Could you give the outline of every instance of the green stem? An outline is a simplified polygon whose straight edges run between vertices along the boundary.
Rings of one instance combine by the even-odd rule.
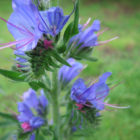
[[[60,89],[58,80],[58,76],[57,69],[53,74],[53,84],[52,99],[52,106],[53,116],[53,120],[55,127],[55,140],[60,140],[60,118],[59,105],[59,101],[58,97],[59,99]]]

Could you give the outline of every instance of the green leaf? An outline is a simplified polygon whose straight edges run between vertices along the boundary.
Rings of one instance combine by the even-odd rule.
[[[12,125],[15,125],[15,122],[11,121],[7,121],[7,120],[4,122],[0,122],[0,127],[5,128],[3,127],[8,127]]]
[[[9,114],[0,112],[0,117],[5,118],[3,119],[7,119],[16,123],[18,123],[18,121],[14,115]]]
[[[26,55],[16,55],[16,56],[27,60],[31,60],[29,59],[31,58]]]
[[[54,62],[54,60],[50,57],[48,58],[49,64],[53,67],[60,68],[60,66]]]
[[[79,33],[79,27],[78,29],[79,21],[79,0],[76,0],[75,4],[75,8],[74,21],[73,22],[69,24],[64,33],[64,37],[63,38],[64,44],[66,44],[72,36],[73,36]]]
[[[18,136],[18,140],[22,140],[29,139],[29,138],[31,134],[31,132],[25,132],[27,133],[19,132]]]
[[[83,59],[94,62],[98,60],[97,58],[92,57],[84,55],[82,56],[83,55],[79,56],[81,55],[77,56],[74,56],[72,57],[78,60],[82,60]]]
[[[41,82],[33,81],[34,82],[30,82],[29,84],[33,89],[37,91],[37,90],[41,88],[45,88],[46,90],[46,86]]]
[[[78,34],[79,32],[78,26],[79,22],[79,0],[76,0],[75,4],[75,8],[74,21],[72,31],[72,35]]]
[[[63,37],[64,44],[66,44],[72,36],[71,32],[72,33],[72,29],[73,29],[73,22],[69,24],[64,33],[64,37]],[[65,46],[65,45],[64,46]]]
[[[2,69],[0,69],[0,74],[12,80],[17,81],[23,82],[25,78],[26,77],[21,76],[21,73],[15,71],[11,71]]]
[[[52,54],[55,59],[61,63],[70,67],[72,66],[64,59],[58,54],[56,50],[54,50],[50,52],[52,53]]]

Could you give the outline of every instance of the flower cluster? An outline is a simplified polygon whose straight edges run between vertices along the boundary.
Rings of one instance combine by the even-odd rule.
[[[0,17],[1,20],[7,23],[8,29],[13,36],[15,41],[7,43],[0,43],[0,50],[2,49],[11,47],[14,51],[16,65],[12,71],[3,71],[2,74],[7,77],[13,80],[23,82],[27,82],[31,88],[22,95],[22,102],[18,102],[18,110],[19,114],[16,118],[20,124],[20,129],[25,137],[25,139],[35,140],[36,139],[46,139],[50,138],[59,140],[68,137],[79,129],[86,129],[84,125],[95,124],[94,129],[96,126],[96,121],[100,115],[100,111],[104,110],[106,106],[118,108],[124,108],[126,107],[121,107],[105,102],[105,98],[109,95],[110,89],[106,81],[111,76],[112,72],[106,72],[100,76],[98,81],[91,85],[89,84],[86,85],[84,79],[78,78],[73,84],[73,82],[85,67],[79,60],[88,60],[92,61],[95,60],[92,56],[92,50],[96,47],[104,44],[117,38],[117,37],[104,41],[99,41],[98,37],[106,30],[100,31],[100,20],[95,20],[90,27],[89,25],[91,18],[83,25],[79,24],[79,0],[75,0],[74,10],[68,15],[64,15],[63,9],[57,6],[53,6],[43,10],[44,9],[40,4],[41,0],[37,0],[37,4],[31,0],[12,0],[13,13],[11,15],[8,21]],[[65,29],[64,27],[69,20],[72,14],[74,14],[74,19]],[[52,114],[48,115],[48,110],[46,109],[50,106]],[[37,97],[37,90],[41,90],[41,95]],[[48,105],[48,99],[50,104]]]
[[[33,89],[29,89],[28,91],[24,93],[22,97],[23,99],[23,101],[22,102],[18,102],[18,112],[20,112],[20,113],[17,117],[19,121],[21,124],[21,126],[24,132],[32,132],[34,130],[39,128],[43,125],[45,125],[45,120],[46,110],[48,103],[48,101],[45,96],[42,90],[41,92],[41,96],[37,97],[36,93]],[[34,113],[33,114],[32,110],[35,110],[33,111],[37,113]],[[33,137],[32,135],[31,137]]]
[[[78,109],[81,110],[85,107],[83,106],[92,107],[90,108],[95,108],[100,111],[104,109],[104,105],[106,105],[106,103],[104,103],[104,99],[106,98],[110,90],[107,84],[106,83],[107,78],[112,74],[109,72],[107,72],[105,73],[100,77],[98,82],[94,84],[89,87],[88,87],[84,84],[84,80],[82,79],[78,79],[74,84],[71,91],[71,99],[75,101],[77,106],[78,106]]]
[[[81,63],[75,61],[75,59],[71,58],[70,58],[66,61],[72,66],[70,67],[65,65],[63,66],[59,69],[59,73],[58,77],[59,81],[61,81],[63,86],[67,85],[70,81],[71,81],[77,76],[78,76],[84,67]]]

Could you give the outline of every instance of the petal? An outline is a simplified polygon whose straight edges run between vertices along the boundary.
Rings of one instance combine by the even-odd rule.
[[[92,93],[90,99],[89,99],[93,105],[95,107],[99,110],[103,110],[104,108],[104,104],[101,104],[105,101],[104,100],[108,94],[110,90],[107,84],[106,83],[107,78],[111,75],[111,72],[107,72],[105,73],[101,76],[99,77],[99,81],[93,85],[92,84],[93,89],[92,87]]]
[[[29,107],[24,103],[23,102],[19,102],[18,105],[18,112],[20,112],[20,116],[19,114],[18,119],[20,122],[28,122],[33,116],[33,114]]]
[[[33,108],[37,109],[36,108],[38,107],[39,103],[39,101],[37,97],[36,93],[33,89],[29,89],[28,91],[23,94],[24,103],[30,107]]]
[[[35,140],[35,133],[32,133],[31,137],[30,135],[30,140]]]
[[[100,21],[99,20],[95,20],[92,25],[92,29],[95,33],[96,30],[96,32],[100,30]]]
[[[83,68],[83,65],[80,63],[75,61],[75,59],[71,58],[70,58],[66,61],[72,66],[70,67],[65,65],[60,68],[59,73],[59,77],[58,77],[60,81],[62,81],[64,85],[65,85],[75,78],[77,76],[78,76]]]
[[[43,119],[40,117],[33,117],[30,121],[30,125],[33,126],[31,127],[35,129],[40,127],[45,123],[44,119]]]
[[[39,101],[43,108],[45,109],[48,104],[48,101],[45,95],[44,96],[44,92],[45,91],[41,90],[41,96],[39,96]]]
[[[21,0],[12,0],[12,3],[13,9],[18,8],[16,7],[20,6],[24,4],[28,5],[31,4],[31,0],[23,0],[25,1]]]
[[[30,41],[23,50],[24,51],[30,50],[34,48],[35,48],[37,43],[39,39],[42,35],[42,33],[38,28],[39,21],[38,18],[38,11],[36,7],[32,4],[22,4],[16,0],[13,3],[18,7],[14,8],[14,12],[11,15],[9,19],[7,24],[8,28],[8,29],[11,33],[14,36],[15,40],[27,39],[28,37],[28,40],[32,40],[32,44]],[[24,43],[21,43],[17,46],[21,46],[27,42],[22,42]]]
[[[87,100],[85,99],[84,101],[84,98],[80,98],[81,95],[85,92],[87,88],[85,84],[84,85],[84,80],[79,78],[80,79],[76,80],[72,87],[71,92],[71,99],[77,102],[78,103],[82,101],[84,102]]]
[[[99,77],[99,81],[104,82],[106,82],[107,79],[109,79],[107,78],[113,74],[111,72],[107,72],[105,73],[101,76]]]
[[[70,16],[64,16],[63,10],[59,7],[51,7],[49,10],[45,11],[40,11],[41,18],[42,18],[44,22],[41,23],[43,24],[45,29],[47,33],[53,36],[56,36],[63,28],[67,22],[69,20]]]

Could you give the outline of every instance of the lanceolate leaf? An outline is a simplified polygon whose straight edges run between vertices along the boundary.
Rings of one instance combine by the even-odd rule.
[[[34,90],[38,90],[38,89],[42,88],[46,89],[47,88],[46,85],[45,86],[42,82],[32,81],[34,82],[30,82],[29,84]]]
[[[8,127],[12,125],[15,125],[15,122],[7,120],[3,122],[0,122],[0,127],[5,128],[3,127]]]
[[[72,35],[73,22],[71,23],[70,23],[66,29],[65,34],[64,32],[64,37],[63,38],[64,44],[66,44],[71,37]],[[64,45],[64,46],[65,46],[66,45]]]
[[[25,78],[26,77],[21,76],[21,73],[15,71],[11,71],[2,69],[0,69],[0,74],[10,79],[15,81],[19,81],[23,82]]]
[[[79,23],[79,0],[76,0],[75,4],[75,8],[74,21],[67,26],[69,27],[67,27],[65,32],[64,35],[63,40],[65,45],[67,43],[71,37],[79,33],[78,25]]]
[[[55,59],[61,63],[70,67],[71,67],[67,61],[60,56],[57,52],[58,51],[53,50],[52,52],[51,50],[51,53]]]
[[[7,120],[13,121],[17,123],[18,123],[18,121],[14,115],[9,114],[0,112],[0,117],[4,118],[5,119],[9,119]]]
[[[72,35],[78,34],[79,32],[78,26],[79,22],[79,0],[76,0],[75,5],[75,10],[74,21],[72,31]]]

